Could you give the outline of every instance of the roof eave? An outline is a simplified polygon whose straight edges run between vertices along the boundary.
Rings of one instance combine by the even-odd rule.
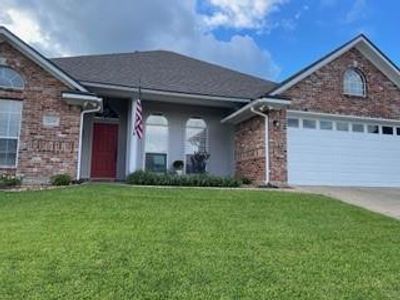
[[[96,95],[88,93],[67,92],[62,92],[62,97],[65,102],[70,105],[75,105],[80,106],[85,108],[88,106],[99,107],[102,103],[102,98],[96,96]]]
[[[241,108],[230,115],[221,120],[221,123],[236,124],[240,123],[256,115],[251,110],[257,110],[266,111],[276,109],[280,109],[285,108],[289,106],[291,102],[288,98],[266,97],[262,97],[264,98],[257,99]]]
[[[241,98],[213,95],[200,94],[180,92],[164,90],[153,89],[147,88],[141,88],[140,90],[143,94],[147,94],[167,96],[177,97],[199,99],[204,100],[221,101],[245,104],[251,102],[252,98]],[[136,94],[140,91],[138,87],[134,87],[111,84],[86,81],[81,81],[82,84],[89,88],[97,88],[113,90],[118,91],[122,91],[128,93]]]

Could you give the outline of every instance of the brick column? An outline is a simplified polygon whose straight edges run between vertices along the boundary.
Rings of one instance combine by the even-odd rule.
[[[256,184],[265,184],[266,174],[265,131],[265,119],[260,116],[256,116],[237,125],[235,129],[235,175],[239,178],[246,178],[250,179]],[[287,153],[286,110],[272,110],[268,113],[269,117],[269,154],[270,183],[279,186],[287,184]]]
[[[269,112],[269,155],[270,177],[270,183],[278,186],[287,184],[287,113],[285,109],[280,110],[273,110]]]

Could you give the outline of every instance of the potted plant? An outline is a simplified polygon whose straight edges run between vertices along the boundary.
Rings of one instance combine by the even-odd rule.
[[[184,162],[181,160],[177,160],[173,162],[173,166],[174,170],[176,173],[176,174],[181,175],[183,174]]]
[[[194,154],[191,159],[192,160],[193,172],[197,174],[201,174],[206,173],[206,168],[208,159],[210,158],[210,154],[205,151],[199,151]]]

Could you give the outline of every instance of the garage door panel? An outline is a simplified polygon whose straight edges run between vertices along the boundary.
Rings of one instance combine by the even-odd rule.
[[[349,186],[400,186],[400,136],[366,133],[359,133],[348,131],[309,129],[305,129],[301,128],[288,128],[288,161],[289,183],[301,185],[326,185]]]

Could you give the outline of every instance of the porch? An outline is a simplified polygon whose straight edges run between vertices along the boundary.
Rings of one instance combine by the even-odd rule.
[[[221,120],[232,111],[232,104],[228,105],[224,102],[214,102],[197,99],[194,104],[186,104],[194,102],[177,97],[172,99],[148,94],[142,96],[144,135],[142,139],[138,139],[133,130],[133,117],[137,95],[128,97],[103,92],[103,110],[99,112],[86,114],[83,119],[82,142],[82,153],[80,171],[81,179],[121,181],[125,179],[127,175],[137,170],[148,170],[158,172],[166,172],[172,170],[174,161],[180,161],[184,162],[183,173],[194,173],[199,171],[193,165],[193,155],[197,152],[205,152],[209,154],[205,168],[208,173],[219,176],[232,176],[234,172],[234,126],[230,124],[222,124]]]

